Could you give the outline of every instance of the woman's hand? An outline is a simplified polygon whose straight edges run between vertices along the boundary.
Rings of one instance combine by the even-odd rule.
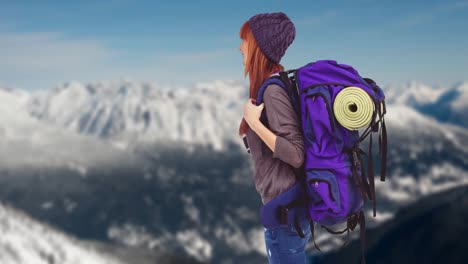
[[[275,151],[275,147],[276,141],[277,136],[259,121],[262,111],[264,108],[264,102],[257,107],[255,103],[256,99],[250,99],[245,103],[244,110],[244,118],[248,124],[251,129],[259,136],[273,152]]]
[[[257,101],[254,99],[249,98],[247,102],[245,103],[244,108],[244,118],[250,127],[252,127],[253,126],[255,122],[259,121],[261,114],[262,111],[264,107],[264,103],[263,103],[258,106],[256,106],[255,102]]]

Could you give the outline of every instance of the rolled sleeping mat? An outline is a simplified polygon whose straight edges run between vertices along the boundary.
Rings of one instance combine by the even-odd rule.
[[[369,95],[362,89],[357,87],[350,86],[345,88],[338,93],[334,101],[333,105],[333,109],[335,117],[340,124],[344,127],[350,130],[357,130],[360,128],[368,126],[370,124],[375,108],[373,101]]]

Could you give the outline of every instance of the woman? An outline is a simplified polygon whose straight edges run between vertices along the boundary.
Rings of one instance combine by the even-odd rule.
[[[242,138],[246,135],[255,167],[255,186],[262,199],[262,203],[266,204],[291,188],[296,182],[293,168],[298,168],[304,163],[304,154],[303,137],[298,119],[287,94],[281,87],[273,84],[266,89],[263,98],[264,103],[256,106],[254,98],[256,98],[261,84],[271,76],[285,69],[279,63],[286,50],[295,38],[295,28],[292,21],[282,12],[260,14],[253,16],[241,27],[240,34],[242,41],[240,48],[245,68],[244,75],[249,75],[250,85],[250,98],[244,106],[244,115],[239,128],[239,134]],[[305,236],[301,238],[294,223],[283,224],[270,228],[265,228],[265,240],[267,255],[270,263],[306,263],[305,246],[310,236],[310,220],[307,210],[301,210],[302,214],[298,215],[298,223]],[[268,123],[268,128],[259,120],[261,113],[265,109]]]

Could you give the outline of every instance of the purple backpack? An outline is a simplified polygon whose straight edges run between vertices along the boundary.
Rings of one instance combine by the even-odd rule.
[[[379,132],[379,152],[381,160],[381,181],[385,181],[387,146],[387,138],[384,117],[386,112],[383,91],[373,80],[361,77],[355,69],[345,64],[339,64],[333,60],[320,60],[297,69],[281,73],[277,76],[269,79],[262,84],[257,99],[257,104],[262,104],[263,94],[268,85],[274,83],[282,87],[288,94],[301,121],[304,139],[305,161],[301,169],[295,171],[301,188],[295,186],[261,208],[261,221],[265,227],[269,227],[295,220],[294,215],[294,208],[301,204],[305,205],[311,218],[311,225],[312,237],[314,236],[314,221],[319,224],[330,233],[339,234],[346,232],[349,239],[349,232],[354,230],[357,224],[360,224],[362,259],[365,264],[365,219],[363,211],[364,204],[368,199],[372,200],[373,210],[373,216],[376,217],[376,205],[372,155],[372,132]],[[372,100],[374,107],[371,121],[360,137],[358,130],[351,130],[343,126],[337,121],[333,109],[333,105],[336,97],[340,92],[349,87],[357,87],[366,92]],[[362,157],[365,152],[359,147],[361,142],[370,134],[367,164],[367,173],[364,172],[364,163]],[[335,231],[328,226],[347,222],[345,230]],[[268,126],[263,111],[261,120]],[[314,240],[315,247],[320,250]],[[298,229],[299,235],[304,234]]]

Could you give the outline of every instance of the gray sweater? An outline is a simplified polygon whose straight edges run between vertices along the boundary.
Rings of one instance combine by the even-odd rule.
[[[278,195],[289,189],[296,182],[293,167],[299,168],[304,163],[304,152],[303,137],[298,118],[292,106],[289,98],[287,94],[282,88],[272,83],[266,90],[264,94],[264,110],[266,114],[270,130],[277,136],[274,153],[266,144],[261,144],[262,140],[254,131],[249,128],[246,133],[247,141],[249,145],[255,169],[255,187],[261,196],[263,204],[265,204]],[[264,149],[264,155],[262,155],[262,146]]]

